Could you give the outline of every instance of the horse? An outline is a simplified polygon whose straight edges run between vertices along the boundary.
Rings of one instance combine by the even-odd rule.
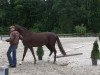
[[[56,54],[57,52],[55,46],[56,41],[58,44],[59,49],[61,53],[65,56],[66,54],[65,50],[63,48],[58,36],[54,33],[52,32],[33,32],[29,30],[22,26],[18,25],[14,25],[14,26],[16,30],[17,31],[18,31],[23,38],[22,37],[22,42],[24,46],[24,51],[22,61],[24,61],[25,56],[28,49],[30,49],[31,52],[34,58],[34,64],[36,64],[36,58],[34,52],[33,47],[39,47],[45,45],[50,51],[49,58],[51,56],[54,51],[54,62],[53,63],[57,62],[56,61]]]

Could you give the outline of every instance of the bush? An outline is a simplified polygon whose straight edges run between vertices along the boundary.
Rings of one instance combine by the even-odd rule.
[[[86,32],[86,26],[85,28],[82,24],[81,26],[77,25],[79,26],[75,26],[75,29],[76,33],[83,34],[87,33]]]
[[[93,43],[93,48],[91,54],[91,58],[94,59],[99,59],[99,48],[97,40]]]
[[[62,34],[61,29],[56,27],[52,30],[52,32]]]
[[[43,47],[41,46],[37,48],[37,55],[39,60],[42,60],[42,56],[44,55]]]

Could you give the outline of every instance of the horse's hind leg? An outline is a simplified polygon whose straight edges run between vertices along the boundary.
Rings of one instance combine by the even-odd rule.
[[[33,48],[31,47],[29,48],[34,58],[34,64],[36,64],[36,59]]]
[[[50,53],[48,57],[48,63],[50,60],[50,56],[52,55],[53,51],[50,51]]]
[[[50,51],[49,57],[50,56],[51,56],[53,52],[52,47],[50,45],[46,45],[46,46]]]
[[[53,61],[54,65],[56,61],[56,54],[57,52],[54,46],[51,46],[52,52],[50,53],[50,57],[51,55],[54,51],[54,63]]]
[[[54,64],[56,61],[56,52],[57,54],[55,47],[55,45],[46,45],[47,47],[50,51],[49,57],[50,56],[51,56],[54,51]]]
[[[50,57],[52,54],[53,53],[52,48],[50,45],[46,45],[46,46],[50,51],[50,53],[48,59],[48,63],[50,61]]]
[[[56,51],[55,47],[53,47],[54,53],[54,65],[56,61],[56,55],[57,51]]]

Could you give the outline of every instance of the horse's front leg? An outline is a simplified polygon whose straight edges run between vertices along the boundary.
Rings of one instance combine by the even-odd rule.
[[[36,59],[33,48],[31,47],[29,48],[34,58],[34,64],[36,64]]]
[[[26,53],[28,49],[28,47],[24,46],[24,51],[22,61],[20,62],[20,66],[24,60]]]

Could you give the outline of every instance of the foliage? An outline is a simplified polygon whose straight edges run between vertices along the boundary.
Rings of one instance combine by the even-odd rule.
[[[53,31],[57,33],[74,33],[74,29],[77,25],[81,26],[81,24],[84,24],[84,27],[86,27],[88,31],[86,32],[96,32],[94,33],[100,32],[100,14],[100,0],[0,0],[0,25],[2,25],[4,27],[8,27],[14,23],[19,23],[17,24],[22,25],[30,29],[32,29],[32,31],[38,31],[42,32],[47,31]],[[80,30],[84,30],[84,31],[86,30],[82,29]],[[38,26],[35,26],[36,25]],[[83,34],[83,31],[82,32]]]
[[[7,34],[8,34],[8,28],[6,27],[0,27],[0,35]]]
[[[38,47],[37,50],[37,56],[43,56],[44,54],[43,47]]]
[[[75,26],[75,31],[80,34],[85,34],[86,32],[86,26],[85,28],[82,24],[81,26],[77,25],[79,26]]]
[[[100,55],[99,50],[99,48],[97,40],[93,43],[93,48],[91,54],[91,58],[94,59],[99,59],[99,53]]]

